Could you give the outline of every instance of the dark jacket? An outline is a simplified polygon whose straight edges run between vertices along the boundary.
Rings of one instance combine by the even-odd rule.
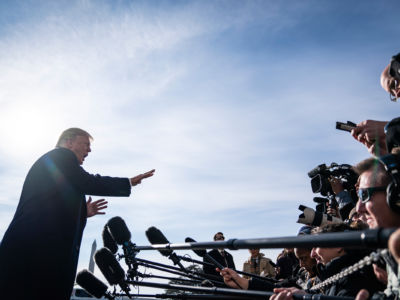
[[[342,278],[323,289],[321,293],[331,296],[344,296],[355,297],[361,289],[367,289],[371,295],[378,290],[382,290],[383,286],[377,280],[373,271],[372,266],[367,266],[362,269],[345,277]],[[325,266],[319,265],[317,275],[321,282],[359,261],[365,257],[365,253],[355,252],[355,251],[350,254],[346,254],[342,256],[335,258]]]
[[[72,289],[75,277],[82,235],[86,222],[87,213],[85,195],[112,196],[130,196],[131,187],[128,178],[115,178],[89,174],[81,167],[74,153],[67,148],[57,148],[45,154],[34,163],[25,180],[16,213],[3,238],[0,245],[0,287],[2,299],[69,299]]]
[[[218,262],[225,267],[232,268],[230,269],[235,269],[235,265],[231,254],[224,250],[224,255],[223,257],[217,249],[212,250],[207,253]],[[223,280],[222,276],[215,270],[216,266],[203,265],[203,269],[205,274],[217,276],[217,277],[220,281],[224,281]],[[202,261],[209,263],[213,263],[205,256]]]
[[[281,256],[277,259],[276,267],[277,267],[279,271],[276,275],[276,279],[284,279],[293,277],[297,271],[299,263],[298,260],[293,252],[288,252]]]
[[[377,281],[371,266],[368,266],[363,269],[345,277],[330,285],[323,289],[324,290],[314,291],[306,290],[306,292],[315,294],[317,293],[332,296],[344,296],[355,297],[360,289],[367,289],[371,295],[375,292],[384,288],[382,284]],[[335,258],[325,266],[321,265],[318,265],[317,276],[319,277],[316,279],[317,283],[321,282],[330,277],[338,273],[344,269],[352,265],[362,259],[368,253],[360,253],[355,251],[350,254],[346,254],[343,256]],[[297,283],[284,280],[277,283],[267,282],[254,278],[249,283],[249,289],[268,291],[272,291],[273,288],[280,287],[296,286]]]

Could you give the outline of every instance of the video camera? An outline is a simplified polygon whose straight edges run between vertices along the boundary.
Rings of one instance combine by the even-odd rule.
[[[332,219],[332,217],[327,214],[328,207],[337,208],[338,204],[329,179],[333,177],[339,179],[343,187],[351,197],[354,204],[357,202],[357,196],[355,186],[358,180],[358,176],[349,164],[343,164],[331,163],[331,165],[322,164],[311,170],[308,175],[311,179],[311,186],[313,193],[320,193],[322,197],[314,197],[313,201],[317,204],[315,210],[301,206],[298,208],[303,212],[299,217],[298,223],[309,224],[313,224],[313,226],[320,226],[329,223],[338,223],[340,219],[336,218]],[[345,218],[352,206],[340,209],[340,214]]]
[[[337,163],[331,163],[330,167],[325,165],[327,164],[322,164],[311,170],[308,175],[311,179],[311,185],[313,193],[319,193],[323,196],[329,196],[333,195],[332,188],[328,178],[334,177],[340,179],[342,182],[343,188],[348,191],[355,191],[355,185],[357,182],[358,176],[353,170],[351,165],[345,164],[338,165]],[[354,198],[353,199],[357,199],[356,194]]]

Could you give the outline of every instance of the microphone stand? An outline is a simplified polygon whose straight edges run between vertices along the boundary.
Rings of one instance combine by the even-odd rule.
[[[193,271],[192,272],[193,275],[185,273],[179,269],[179,268],[158,263],[142,259],[137,258],[137,264],[146,267],[151,268],[162,271],[177,275],[184,276],[188,278],[191,278],[195,280],[201,280],[199,281],[206,279],[212,283],[213,285],[224,286],[223,282],[220,281],[218,277],[211,275],[204,274]],[[129,277],[132,278],[136,277],[137,270],[130,270],[132,269],[128,270]],[[215,279],[210,279],[211,277]],[[172,271],[175,270],[177,271]]]
[[[134,295],[136,296],[144,298],[151,298],[172,299],[189,299],[193,300],[212,299],[220,299],[224,300],[224,299],[228,300],[232,299],[243,300],[251,300],[255,298],[253,298],[248,297],[248,298],[240,296],[230,296],[222,295],[202,294],[138,294]]]
[[[155,266],[146,265],[146,263],[149,264],[160,266],[164,268],[172,269],[178,272],[174,272],[167,270],[158,268],[159,270],[172,273],[173,274],[184,276],[194,279],[200,279],[204,280],[205,279],[209,281],[214,285],[216,284],[222,286],[224,285],[221,283],[220,278],[212,275],[204,274],[192,271],[191,270],[192,275],[186,273],[182,273],[181,268],[171,266],[150,261],[142,259],[137,258],[136,256],[140,251],[135,244],[130,241],[123,243],[123,250],[124,254],[118,256],[121,258],[125,258],[125,261],[129,269],[128,272],[128,278],[134,278],[139,264],[143,266],[149,267],[157,269]],[[197,277],[192,276],[194,275],[197,276]],[[209,277],[212,276],[212,278]]]
[[[369,229],[361,231],[339,232],[328,233],[313,235],[309,235],[269,238],[243,239],[231,239],[227,241],[201,242],[194,242],[170,244],[155,244],[148,246],[135,246],[135,250],[154,250],[173,249],[177,250],[196,249],[211,249],[226,248],[232,250],[256,248],[292,248],[299,247],[303,248],[322,247],[338,247],[387,248],[387,243],[390,236],[396,229],[394,228],[380,228],[376,229]]]
[[[212,288],[189,286],[172,284],[168,284],[133,281],[126,281],[126,283],[134,285],[144,286],[157,288],[170,289],[199,292],[205,292],[213,294],[221,295],[236,296],[240,296],[250,298],[258,298],[263,299],[271,297],[275,293],[269,292],[249,290],[240,290],[225,288],[218,288],[214,287]],[[307,294],[303,295],[299,294],[292,294],[293,298],[297,300],[354,300],[354,297],[348,297],[330,296],[319,294]]]
[[[191,283],[195,284],[199,284],[203,281],[199,280],[193,280],[185,279],[177,277],[171,277],[155,275],[149,274],[137,273],[137,276],[144,278],[156,278],[160,279],[173,280],[178,281]]]
[[[233,269],[236,273],[243,275],[255,278],[262,280],[269,281],[272,283],[274,283],[278,282],[278,280],[253,274]],[[216,264],[200,261],[184,256],[177,256],[181,259],[188,262],[198,263],[199,264],[206,265],[214,267],[215,265]]]

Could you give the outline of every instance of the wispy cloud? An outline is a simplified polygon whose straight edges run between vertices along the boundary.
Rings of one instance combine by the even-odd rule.
[[[111,198],[106,216],[90,219],[85,232],[81,258],[86,261],[93,237],[99,239],[102,226],[110,216],[120,215],[126,220],[138,243],[146,244],[144,230],[153,224],[167,231],[172,242],[183,240],[188,234],[199,240],[209,240],[216,231],[222,230],[230,237],[258,237],[296,234],[297,228],[298,204],[312,205],[312,195],[307,171],[324,162],[354,163],[367,156],[367,152],[348,135],[334,129],[335,121],[361,121],[366,118],[391,119],[394,108],[379,87],[378,75],[389,58],[382,54],[397,48],[394,42],[384,42],[387,28],[397,28],[393,17],[376,24],[384,11],[387,16],[395,13],[383,5],[370,1],[364,10],[353,0],[345,5],[328,1],[291,2],[261,1],[184,1],[135,2],[101,1],[31,2],[16,2],[6,9],[13,17],[0,14],[0,91],[0,136],[3,142],[0,148],[0,202],[1,214],[0,237],[13,216],[25,175],[35,159],[53,147],[61,131],[72,126],[82,127],[94,135],[93,151],[84,164],[88,172],[119,176],[131,176],[153,168],[157,169],[155,176],[134,189],[130,199]],[[367,26],[370,19],[375,25],[367,37],[360,34],[359,27]],[[239,267],[248,253],[244,251],[237,254]]]

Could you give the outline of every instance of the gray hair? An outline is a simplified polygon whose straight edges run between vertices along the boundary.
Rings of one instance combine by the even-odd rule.
[[[62,132],[57,142],[56,147],[60,147],[64,146],[67,140],[72,140],[76,138],[78,136],[84,136],[88,137],[91,142],[93,139],[93,137],[87,132],[86,131],[79,128],[69,128]]]

